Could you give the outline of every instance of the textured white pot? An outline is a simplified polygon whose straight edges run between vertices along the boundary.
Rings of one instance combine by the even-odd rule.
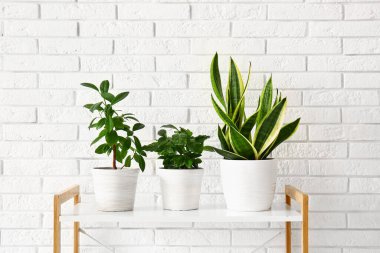
[[[169,210],[193,210],[199,208],[199,203],[200,195],[203,173],[203,169],[169,169],[159,168],[158,173],[160,180],[161,190],[162,196],[163,208]]]
[[[272,159],[266,160],[221,160],[220,166],[221,170],[221,177],[224,195],[228,209],[240,211],[262,211],[270,209],[274,196],[276,184],[277,165],[277,161]]]
[[[128,211],[133,210],[135,198],[137,180],[139,172],[139,169],[131,168],[118,169],[116,170],[109,167],[101,167],[93,169],[93,182],[94,186],[95,198],[98,210],[103,211]]]

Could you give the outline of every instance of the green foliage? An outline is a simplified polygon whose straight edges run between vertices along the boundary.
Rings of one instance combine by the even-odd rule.
[[[197,136],[193,136],[193,134],[190,130],[182,128],[178,128],[172,125],[165,125],[161,128],[167,128],[174,129],[174,133],[169,137],[166,130],[162,129],[158,131],[159,139],[152,143],[143,147],[145,150],[158,153],[159,159],[163,159],[164,168],[173,169],[196,169],[202,161],[200,158],[204,149],[204,144],[205,140],[209,138],[209,136],[201,135]]]
[[[210,74],[212,86],[214,94],[211,98],[212,104],[216,112],[224,123],[223,127],[218,126],[218,136],[221,145],[221,149],[213,147],[205,147],[209,151],[214,151],[221,155],[226,159],[237,160],[259,160],[266,159],[275,148],[294,134],[298,127],[301,118],[283,126],[287,102],[287,98],[282,98],[281,93],[277,93],[274,99],[273,92],[272,77],[266,83],[261,93],[257,109],[252,115],[246,116],[245,109],[245,94],[250,76],[251,68],[249,68],[248,77],[246,83],[243,82],[240,71],[233,59],[230,59],[230,63],[229,76],[225,95],[223,94],[218,62],[218,54],[216,53],[211,63]]]
[[[91,146],[101,141],[104,141],[94,150],[98,154],[113,154],[113,168],[117,170],[116,161],[122,164],[122,168],[131,166],[131,163],[134,159],[139,165],[142,172],[145,168],[144,158],[146,155],[138,138],[134,135],[136,130],[137,131],[145,127],[143,124],[139,123],[132,113],[121,113],[120,110],[115,110],[113,106],[123,100],[128,96],[129,92],[123,92],[116,95],[116,96],[109,92],[110,82],[106,80],[100,83],[99,89],[96,85],[89,83],[83,83],[80,85],[94,90],[98,92],[101,98],[101,101],[91,104],[83,105],[92,113],[98,114],[89,124],[89,129],[93,128],[99,131],[98,136],[92,141]]]

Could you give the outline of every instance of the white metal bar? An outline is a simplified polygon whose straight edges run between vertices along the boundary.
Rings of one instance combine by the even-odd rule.
[[[84,230],[81,228],[79,228],[79,231],[90,238],[91,239],[97,243],[110,252],[114,253],[115,251],[116,250],[112,247],[108,245],[106,245],[98,240],[94,237],[89,234]]]
[[[281,232],[279,232],[272,237],[267,240],[262,244],[251,252],[252,253],[254,253],[258,251],[264,247],[270,242],[276,238],[281,234],[283,233]]]

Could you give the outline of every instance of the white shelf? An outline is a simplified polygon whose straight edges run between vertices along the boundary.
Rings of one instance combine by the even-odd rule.
[[[292,207],[285,204],[277,204],[273,205],[271,210],[260,212],[241,212],[226,210],[226,207],[214,206],[208,206],[202,207],[198,210],[186,211],[174,211],[162,210],[161,206],[139,207],[135,207],[135,211],[123,212],[103,212],[97,211],[94,204],[85,203],[81,203],[62,211],[60,218],[60,222],[145,222],[157,223],[164,222],[283,222],[288,221],[293,222],[302,221],[302,217],[300,213]]]

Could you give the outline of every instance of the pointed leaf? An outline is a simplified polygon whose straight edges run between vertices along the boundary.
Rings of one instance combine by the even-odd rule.
[[[211,95],[212,101],[212,103],[215,110],[224,123],[230,127],[230,128],[234,128],[237,129],[237,127],[234,123],[225,112],[221,109],[212,96]]]
[[[135,131],[142,129],[146,126],[145,125],[141,123],[137,123],[133,126],[132,130]]]
[[[126,98],[129,94],[129,92],[123,92],[119,94],[118,94],[112,102],[112,104],[115,104],[121,101]]]
[[[101,82],[100,89],[101,93],[103,93],[108,92],[109,88],[110,85],[108,80],[105,80]]]
[[[231,113],[233,113],[239,102],[244,88],[244,86],[241,75],[240,71],[235,63],[231,57],[230,61],[229,80],[228,84],[229,86],[231,108]]]
[[[235,153],[228,151],[213,147],[207,146],[203,148],[205,149],[204,150],[213,152],[214,151],[225,158],[225,159],[234,160],[247,160],[246,158]]]
[[[235,152],[236,153],[250,160],[255,160],[257,157],[257,153],[255,149],[252,145],[247,138],[246,138],[234,128],[230,128],[231,143],[232,147]]]
[[[117,143],[118,139],[118,135],[117,135],[116,131],[112,131],[108,133],[105,136],[106,141],[109,146],[111,146]]]
[[[113,104],[114,99],[115,101],[115,96],[110,93],[106,92],[102,92],[101,95],[102,97]]]
[[[101,139],[106,135],[106,130],[102,130],[99,134],[98,137],[97,137],[92,141],[91,146],[97,142]]]
[[[99,146],[98,146],[95,151],[95,153],[100,154],[106,153],[109,149],[109,146],[107,144],[103,144]]]
[[[99,92],[98,88],[96,87],[97,86],[91,83],[82,83],[79,85],[83,85],[82,86],[90,88],[95,90]]]
[[[248,139],[252,130],[256,123],[256,120],[258,112],[256,112],[248,118],[247,119],[243,124],[240,130],[241,134]]]
[[[226,106],[224,98],[221,84],[221,80],[220,75],[218,63],[218,55],[216,52],[215,54],[212,61],[210,69],[210,74],[212,86],[214,93],[216,97],[224,107],[226,110]]]
[[[260,96],[260,101],[258,110],[259,112],[257,118],[257,122],[259,125],[271,109],[272,101],[272,94],[273,90],[272,83],[272,78],[270,78],[266,84]]]
[[[174,129],[178,131],[178,128],[171,124],[169,124],[161,126],[161,128],[169,128]]]
[[[280,101],[278,105],[275,106],[263,120],[256,130],[255,135],[254,141],[254,145],[260,156],[264,152],[267,147],[276,139],[279,132],[281,128],[284,118],[287,102],[285,97],[284,99]]]
[[[227,150],[229,150],[229,146],[227,142],[226,137],[221,129],[219,125],[218,126],[218,138],[219,138],[222,149]]]

